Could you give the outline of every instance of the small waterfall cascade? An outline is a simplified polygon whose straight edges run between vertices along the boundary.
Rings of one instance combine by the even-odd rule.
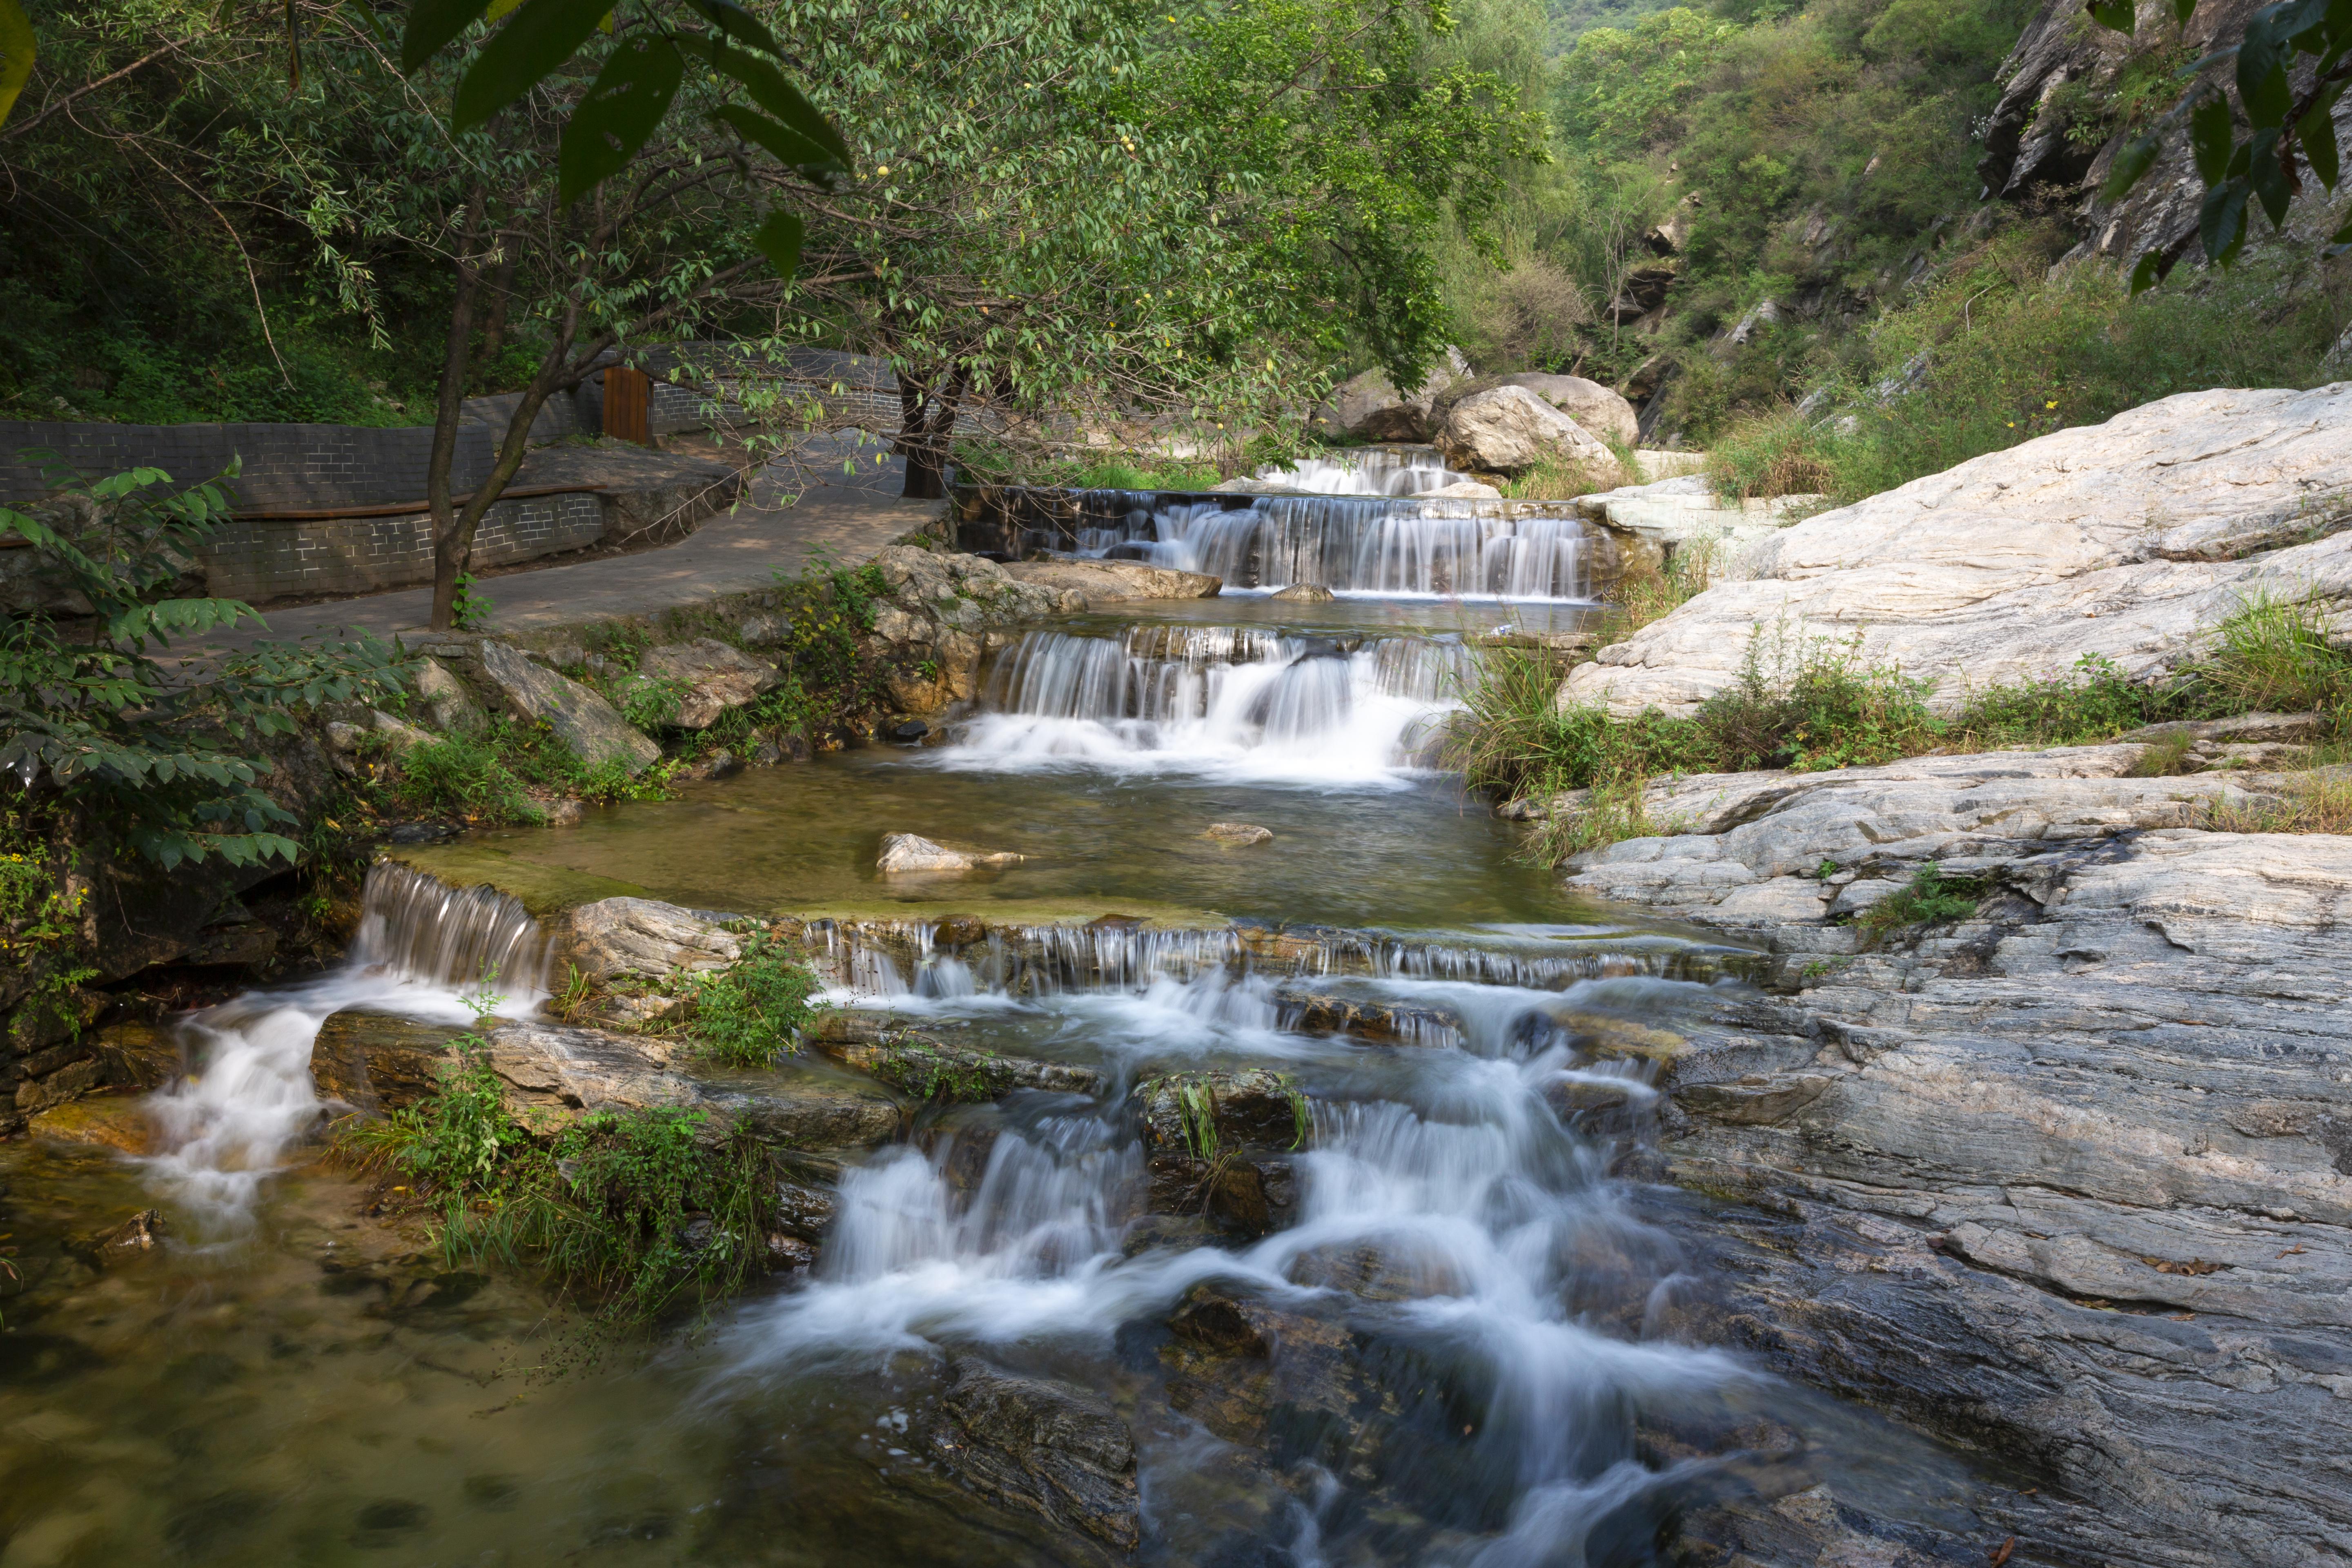
[[[1339,1352],[1301,1342],[1302,1358],[1356,1357],[1388,1393],[1360,1454],[1380,1472],[1370,1486],[1454,1535],[1444,1552],[1398,1557],[1384,1547],[1349,1560],[1506,1564],[1564,1562],[1556,1548],[1628,1500],[1671,1488],[1675,1472],[1642,1464],[1633,1440],[1637,1410],[1703,1409],[1754,1379],[1730,1357],[1654,1337],[1644,1325],[1688,1283],[1682,1252],[1610,1174],[1611,1143],[1581,1132],[1562,1107],[1607,1096],[1638,1112],[1655,1100],[1642,1065],[1591,1061],[1576,1051],[1578,1019],[1612,985],[1686,990],[1647,954],[1591,950],[1581,978],[1531,959],[1497,984],[1456,978],[1480,969],[1441,944],[1355,943],[1351,975],[1319,981],[1349,995],[1449,1016],[1454,1026],[1408,1042],[1377,1098],[1346,1089],[1361,1047],[1298,1033],[1278,994],[1316,963],[1310,943],[1264,966],[1249,932],[1048,928],[996,931],[946,952],[938,927],[908,922],[829,932],[836,969],[877,984],[834,1000],[952,1026],[1027,1017],[1047,1037],[1099,1050],[1114,1087],[1096,1104],[1008,1102],[975,1183],[950,1134],[924,1153],[900,1147],[844,1174],[835,1225],[808,1287],[749,1312],[729,1333],[729,1380],[904,1365],[903,1352],[1111,1356],[1129,1325],[1162,1321],[1199,1286],[1338,1329]],[[1171,1248],[1136,1241],[1156,1173],[1123,1110],[1126,1087],[1160,1071],[1276,1065],[1307,1086],[1309,1130],[1301,1148],[1276,1158],[1297,1185],[1290,1222],[1263,1237]],[[1180,1455],[1157,1470],[1147,1454],[1145,1489],[1181,1496],[1190,1466]],[[1325,1523],[1365,1543],[1363,1505],[1326,1499]],[[953,963],[952,986],[929,980]],[[1338,1489],[1366,1483],[1352,1468]]]
[[[486,887],[460,889],[394,862],[379,862],[367,875],[360,924],[344,966],[310,982],[247,994],[189,1016],[179,1024],[192,1072],[149,1100],[164,1151],[147,1161],[153,1182],[215,1234],[232,1235],[247,1224],[259,1186],[311,1129],[324,1108],[312,1083],[310,1057],[319,1028],[335,1012],[359,1007],[450,1024],[453,1035],[473,1019],[467,997],[492,991],[500,1015],[525,1016],[544,997],[545,943],[538,925],[518,901]]]
[[[983,681],[981,715],[944,762],[950,766],[998,765],[1023,757],[1241,769],[1257,775],[1380,779],[1398,769],[1423,765],[1442,717],[1454,708],[1472,673],[1475,652],[1458,638],[1436,636],[1361,637],[1280,634],[1265,628],[1144,623],[1115,635],[1034,630],[993,662]]]
[[[1316,584],[1348,595],[1590,602],[1586,526],[1570,503],[1511,501],[1432,494],[1474,477],[1447,468],[1433,448],[1374,448],[1334,458],[1313,458],[1258,474],[1266,494],[1093,491],[1083,494],[1075,543],[1079,554],[1138,561],[1217,575],[1230,590]]]
[[[1449,498],[1420,500],[1371,496],[1266,495],[1237,508],[1223,498],[1196,500],[1171,494],[1077,533],[1077,553],[1151,563],[1217,575],[1231,588],[1276,588],[1305,583],[1351,595],[1590,602],[1585,524],[1570,507],[1556,503],[1510,502]]]
[[[1475,479],[1473,474],[1451,468],[1434,448],[1423,447],[1369,447],[1333,457],[1309,457],[1294,464],[1260,468],[1254,477],[1256,480],[1304,494],[1408,498]]]

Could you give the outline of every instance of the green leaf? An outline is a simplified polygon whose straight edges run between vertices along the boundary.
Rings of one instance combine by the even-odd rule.
[[[403,69],[413,72],[424,65],[432,56],[462,35],[467,26],[482,16],[489,0],[415,0],[402,39],[400,57]]]
[[[560,203],[566,205],[622,169],[652,135],[673,100],[682,79],[683,59],[666,37],[640,32],[617,44],[593,83],[579,102],[562,133],[559,160]]]
[[[2202,182],[2210,187],[2220,183],[2226,175],[2235,143],[2231,111],[2226,100],[2217,95],[2200,104],[2191,115],[2189,139],[2198,172]]]
[[[821,160],[846,170],[853,166],[850,152],[835,129],[775,67],[746,52],[700,39],[679,38],[679,46],[709,62],[716,69],[734,79],[747,89],[754,101],[783,126],[818,147]]]
[[[804,234],[804,223],[797,214],[772,211],[752,236],[753,243],[770,261],[780,279],[789,281],[795,272]]]
[[[2326,189],[2333,193],[2339,180],[2338,147],[2332,117],[2333,106],[2345,89],[2340,82],[2322,91],[2311,110],[2298,122],[2298,134],[2306,162]]]
[[[825,151],[796,132],[740,105],[727,105],[709,112],[711,120],[733,128],[745,140],[767,151],[780,162],[794,168],[835,167]]]
[[[2254,192],[2275,230],[2282,227],[2295,189],[2276,153],[2281,132],[2273,128],[2259,132],[2250,144],[2250,161],[2247,174]]]
[[[2244,178],[2232,178],[2212,187],[2204,198],[2200,214],[2200,235],[2206,255],[2214,264],[2226,266],[2234,260],[2243,244],[2246,230],[2245,206],[2252,189]]]
[[[2168,269],[2160,250],[2150,250],[2141,256],[2130,277],[2130,294],[2137,296],[2161,281]]]
[[[519,98],[567,61],[589,37],[612,5],[612,0],[528,0],[483,47],[457,87],[451,113],[451,128],[460,132],[479,126],[500,109]]]
[[[2241,101],[2251,125],[2257,129],[2282,126],[2292,106],[2292,93],[2286,72],[2291,52],[2287,40],[2274,31],[2274,9],[2258,13],[2249,23],[2239,47],[2236,70]]]
[[[2116,154],[2102,193],[2104,200],[2114,201],[2128,192],[2147,172],[2162,151],[2161,133],[2151,132],[2126,143]]]
[[[37,51],[36,37],[28,16],[16,0],[0,0],[0,122],[5,122],[33,68]]]
[[[731,0],[687,0],[689,6],[704,16],[720,32],[738,42],[781,58],[784,52],[766,27]]]
[[[2137,0],[2088,0],[2086,9],[2093,19],[2101,26],[2129,35],[2136,30]]]

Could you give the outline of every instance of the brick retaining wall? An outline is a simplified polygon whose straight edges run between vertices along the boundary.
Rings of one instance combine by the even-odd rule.
[[[372,592],[427,583],[433,574],[433,549],[429,513],[315,521],[240,517],[218,532],[202,556],[208,594],[253,600],[287,596]],[[477,565],[504,565],[593,545],[604,535],[608,501],[593,493],[574,492],[501,501],[491,507],[479,526],[473,552]]]

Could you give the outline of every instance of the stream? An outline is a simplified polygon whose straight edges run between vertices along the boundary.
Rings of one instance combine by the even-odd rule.
[[[0,1223],[15,1248],[0,1358],[0,1568],[42,1563],[1078,1563],[1114,1554],[959,1491],[919,1442],[955,1357],[1075,1384],[1109,1401],[1136,1436],[1144,1563],[1602,1568],[1670,1561],[1674,1521],[1797,1471],[1893,1518],[1944,1519],[1963,1507],[1968,1472],[1919,1437],[1677,1335],[1678,1308],[1711,1290],[1708,1200],[1647,1178],[1636,1150],[1656,1099],[1640,1058],[1595,1058],[1594,1032],[1662,1030],[1741,990],[1739,952],[1717,939],[1578,903],[1514,855],[1515,833],[1433,767],[1433,742],[1483,636],[1501,626],[1564,630],[1582,616],[1572,533],[1434,519],[1409,539],[1383,513],[1323,574],[1344,596],[1318,605],[1244,594],[1041,626],[993,660],[977,712],[925,747],[862,749],[687,785],[676,801],[616,805],[566,831],[487,831],[412,858],[454,888],[483,879],[559,901],[630,893],[705,910],[811,918],[838,1006],[912,1021],[945,1038],[1097,1070],[1096,1095],[1033,1090],[917,1119],[920,1136],[847,1163],[814,1274],[753,1295],[702,1331],[604,1352],[517,1269],[447,1264],[415,1230],[371,1216],[362,1185],[316,1157],[309,1041],[326,1016],[355,1005],[460,1026],[474,992],[524,1016],[551,984],[536,929],[512,899],[379,877],[345,967],[184,1019],[189,1078],[150,1102],[160,1153],[23,1141],[0,1147]],[[1127,1093],[1159,1074],[1275,1068],[1305,1092],[1289,1224],[1254,1237],[1141,1212],[1150,1173]],[[1236,1393],[1171,1349],[1170,1317],[1204,1290],[1266,1305],[1316,1332],[1278,1348],[1273,1417],[1237,1440]],[[1027,858],[979,879],[878,879],[876,844],[895,830]],[[1402,1044],[1375,1045],[1299,1026],[1302,987],[1423,1020]],[[1141,552],[1213,570],[1231,540],[1170,517]],[[97,1233],[151,1205],[170,1227],[155,1248],[99,1247]],[[951,955],[932,938],[954,913],[1023,937]],[[1221,821],[1266,827],[1271,842],[1236,848],[1202,837]],[[1280,531],[1279,498],[1247,516]]]

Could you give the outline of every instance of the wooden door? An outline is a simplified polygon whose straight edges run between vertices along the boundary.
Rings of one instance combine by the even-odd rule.
[[[642,371],[625,367],[614,367],[604,374],[603,434],[643,445],[650,445],[649,416],[650,380]]]

